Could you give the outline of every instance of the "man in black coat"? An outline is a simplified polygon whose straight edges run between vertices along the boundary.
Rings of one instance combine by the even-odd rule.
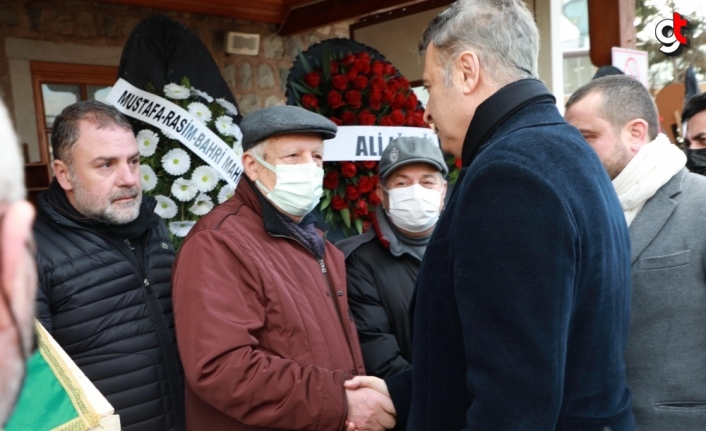
[[[564,121],[545,85],[537,79],[538,32],[531,13],[522,0],[458,0],[429,23],[418,48],[425,56],[424,84],[430,94],[424,118],[436,128],[444,151],[462,159],[463,166],[452,194],[432,236],[419,271],[412,316],[412,369],[385,379],[401,424],[406,418],[408,430],[437,430],[629,431],[634,429],[630,392],[627,387],[623,354],[628,333],[630,301],[630,247],[628,231],[618,198],[596,154],[577,131]],[[367,385],[365,377],[355,377],[347,386]]]
[[[113,406],[119,416],[123,431],[184,430],[183,373],[177,352],[172,311],[170,277],[175,253],[165,224],[154,211],[156,200],[141,195],[140,156],[134,134],[128,120],[114,108],[97,101],[83,101],[69,106],[55,119],[52,132],[53,166],[56,177],[48,190],[39,197],[37,218],[34,228],[38,251],[39,288],[37,302],[37,318]]]
[[[422,258],[443,206],[447,184],[444,178],[448,171],[441,151],[436,144],[424,138],[400,137],[390,142],[381,155],[376,192],[381,201],[373,216],[371,228],[365,233],[341,241],[336,244],[346,258],[346,270],[349,304],[357,327],[367,375],[386,377],[411,368],[411,352],[409,318],[409,306]]]
[[[692,172],[706,176],[706,93],[702,93],[691,97],[686,103],[682,115],[682,122],[684,129],[684,134],[686,147],[687,162],[686,167]]]

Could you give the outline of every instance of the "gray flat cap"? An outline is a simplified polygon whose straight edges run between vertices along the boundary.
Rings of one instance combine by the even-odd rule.
[[[398,137],[390,142],[383,152],[381,156],[379,167],[379,174],[382,179],[386,179],[388,175],[398,168],[407,164],[414,163],[426,163],[432,165],[441,172],[444,177],[448,174],[448,169],[441,151],[439,147],[429,139],[416,137]]]
[[[284,134],[307,133],[319,133],[324,140],[336,137],[337,128],[336,124],[319,114],[312,112],[300,107],[285,105],[283,106],[275,106],[255,111],[243,117],[240,126],[243,136],[242,146],[244,151],[271,136]]]

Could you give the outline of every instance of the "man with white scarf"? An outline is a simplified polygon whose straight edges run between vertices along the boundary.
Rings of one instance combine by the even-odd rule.
[[[594,148],[611,178],[624,212],[630,230],[632,275],[632,303],[630,331],[625,355],[628,383],[633,393],[633,405],[637,428],[641,431],[702,430],[706,420],[706,179],[685,169],[686,155],[663,134],[658,134],[658,116],[655,104],[647,90],[639,81],[627,76],[609,76],[590,82],[575,92],[566,104],[566,120],[580,131],[588,143]]]

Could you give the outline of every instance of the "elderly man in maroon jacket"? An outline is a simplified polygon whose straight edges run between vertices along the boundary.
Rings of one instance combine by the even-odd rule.
[[[323,140],[335,137],[336,125],[319,115],[293,106],[278,106],[248,114],[242,121],[245,177],[239,184],[233,197],[200,220],[185,239],[174,269],[174,307],[178,342],[187,381],[187,429],[217,431],[307,430],[342,431],[348,421],[362,430],[379,430],[395,426],[394,409],[389,398],[369,389],[362,392],[344,389],[344,380],[365,372],[355,326],[348,308],[343,255],[314,226],[315,219],[309,213],[319,201],[322,190],[323,171],[322,166]]]

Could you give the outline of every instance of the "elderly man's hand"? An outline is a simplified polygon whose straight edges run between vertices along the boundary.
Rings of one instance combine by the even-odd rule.
[[[388,397],[390,396],[386,385],[385,381],[379,378],[371,376],[357,376],[352,379],[344,381],[344,387],[348,389],[369,388],[375,390]]]
[[[396,422],[394,407],[389,397],[385,383],[381,379],[373,377],[363,377],[362,379],[347,385],[346,392],[348,403],[348,408],[347,429],[361,431],[380,431],[393,428]],[[348,389],[349,385],[356,389]]]

